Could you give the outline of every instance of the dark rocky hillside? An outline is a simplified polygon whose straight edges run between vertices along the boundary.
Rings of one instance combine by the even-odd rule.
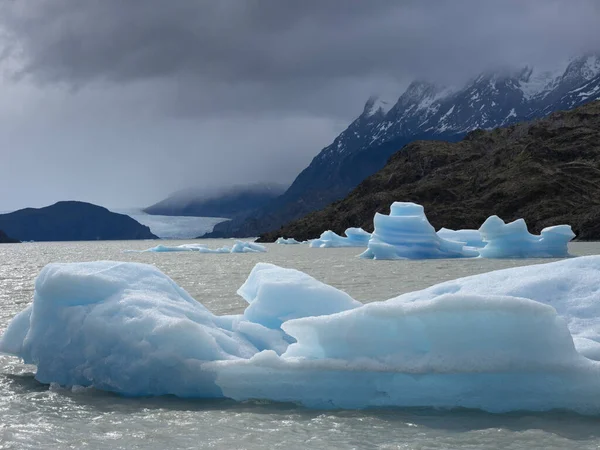
[[[16,239],[14,239],[8,236],[4,231],[0,230],[0,243],[19,243],[20,241]]]
[[[462,86],[450,88],[436,85],[423,80],[414,81],[397,100],[388,101],[372,98],[367,102],[361,115],[328,146],[324,148],[298,176],[284,194],[245,217],[218,224],[208,237],[253,236],[270,231],[344,197],[362,181],[382,168],[393,153],[408,143],[419,140],[432,140],[457,141],[475,129],[492,129],[546,116],[555,111],[572,109],[600,98],[600,54],[591,53],[577,57],[549,71],[533,67],[526,67],[510,72],[488,72],[480,74]]]
[[[532,232],[538,232],[546,226],[566,223],[572,226],[579,239],[600,239],[600,102],[596,101],[567,112],[558,112],[536,122],[518,124],[490,131],[476,130],[468,134],[462,142],[420,141],[411,143],[393,155],[383,169],[364,180],[345,198],[260,237],[261,242],[272,241],[280,236],[291,237],[301,240],[317,237],[324,230],[331,229],[339,233],[350,227],[359,226],[371,231],[375,212],[388,213],[392,201],[410,201],[422,204],[431,223],[437,228],[478,228],[488,216],[496,214],[505,220],[525,218]]]
[[[63,201],[44,208],[28,208],[5,214],[0,214],[0,229],[4,230],[9,236],[24,241],[62,241],[156,239],[148,227],[140,224],[129,216],[112,212],[105,208],[88,203],[73,201]]]

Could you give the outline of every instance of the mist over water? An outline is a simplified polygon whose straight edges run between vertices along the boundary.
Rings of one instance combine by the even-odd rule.
[[[393,409],[358,411],[314,411],[292,405],[263,402],[238,403],[227,400],[183,400],[170,397],[131,399],[90,389],[67,390],[59,386],[40,385],[33,377],[35,367],[23,365],[17,358],[0,356],[0,448],[157,448],[257,448],[386,448],[502,448],[517,449],[540,448],[597,448],[600,444],[600,418],[557,412],[539,414],[527,412],[497,415],[474,411],[440,411],[429,409]],[[256,262],[268,262],[305,271],[320,280],[344,290],[360,301],[384,300],[404,292],[420,289],[445,280],[520,265],[549,262],[551,260],[485,260],[369,261],[356,258],[360,248],[312,249],[302,245],[284,246],[269,244],[266,254],[224,254],[220,255],[189,253],[164,254],[144,253],[122,253],[125,249],[140,250],[156,245],[153,241],[111,242],[35,243],[0,246],[0,334],[10,319],[31,301],[34,281],[40,269],[49,262],[89,261],[106,259],[149,263],[155,265],[216,314],[241,313],[246,303],[235,293]],[[600,253],[600,243],[572,243],[572,254],[580,255]],[[212,248],[228,245],[230,240],[202,241]]]

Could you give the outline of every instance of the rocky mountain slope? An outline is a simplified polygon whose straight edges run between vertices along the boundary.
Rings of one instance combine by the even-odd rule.
[[[18,243],[21,242],[8,236],[4,231],[0,230],[0,243]]]
[[[374,98],[369,99],[361,115],[327,147],[323,149],[299,175],[287,191],[280,197],[264,206],[248,217],[217,225],[210,236],[215,237],[256,235],[276,228],[345,196],[360,182],[383,167],[390,156],[405,145],[416,140],[445,140],[451,142],[459,141],[469,132],[476,129],[491,129],[545,116],[554,111],[570,109],[600,98],[600,55],[590,54],[576,58],[551,70],[540,70],[528,67],[513,71],[483,73],[459,88],[446,88],[422,81],[413,82],[396,102],[387,102]]]
[[[28,208],[5,214],[0,214],[0,229],[4,230],[9,236],[24,241],[65,241],[100,240],[157,239],[148,227],[140,224],[129,216],[112,212],[105,208],[88,203],[73,201],[63,201],[44,208]]]
[[[477,130],[470,133],[461,142],[423,141],[413,142],[394,154],[383,169],[363,181],[345,198],[320,211],[314,212],[279,229],[261,236],[260,241],[267,242],[282,236],[302,240],[318,237],[322,231],[330,229],[341,234],[346,228],[359,226],[371,231],[375,212],[389,213],[389,206],[394,201],[411,201],[424,205],[430,222],[437,228],[478,228],[488,216],[496,214],[506,221],[525,217],[531,231],[536,232],[547,226],[566,223],[572,226],[579,239],[600,239],[600,101],[596,101],[567,112],[557,112],[544,119],[487,131]]]

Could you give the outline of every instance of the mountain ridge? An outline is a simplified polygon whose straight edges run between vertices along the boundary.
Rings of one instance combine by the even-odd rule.
[[[567,110],[600,98],[600,55],[591,53],[573,59],[563,66],[565,71],[550,71],[543,76],[530,67],[508,72],[485,72],[473,78],[460,88],[444,87],[425,81],[414,81],[387,112],[381,108],[374,108],[378,101],[372,97],[366,103],[362,113],[328,146],[323,149],[297,177],[285,193],[267,204],[248,217],[234,218],[229,222],[218,224],[213,231],[203,237],[235,237],[254,236],[277,228],[287,222],[301,217],[345,196],[364,179],[382,168],[390,156],[405,145],[416,140],[444,140],[455,143],[469,132],[478,129],[491,129],[545,116],[556,110]]]
[[[571,224],[579,239],[600,239],[600,100],[565,112],[556,112],[545,118],[488,131],[476,130],[468,134],[462,141],[455,143],[440,141],[415,141],[393,155],[383,169],[364,180],[347,197],[278,229],[261,235],[258,241],[269,242],[281,236],[304,240],[317,237],[328,228],[340,234],[348,227],[361,227],[372,232],[374,212],[388,213],[392,201],[411,201],[424,205],[430,222],[437,228],[445,227],[455,229],[478,228],[489,215],[498,215],[507,222],[524,217],[533,232],[539,233],[543,227],[565,223]]]

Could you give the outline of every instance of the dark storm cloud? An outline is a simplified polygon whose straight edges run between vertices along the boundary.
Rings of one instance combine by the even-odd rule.
[[[445,83],[459,82],[485,69],[528,64],[546,65],[600,46],[600,2],[596,0],[135,0],[6,0],[0,2],[0,133],[0,192],[11,194],[0,197],[0,210],[47,203],[72,198],[113,206],[148,205],[175,190],[193,186],[214,187],[260,181],[288,182],[357,115],[370,95],[380,93],[393,100],[415,76]]]
[[[417,1],[381,0],[367,1],[323,0],[293,1],[269,0],[170,1],[158,0],[43,0],[36,2],[12,2],[3,4],[0,22],[12,38],[12,51],[22,59],[19,73],[44,82],[63,82],[77,87],[98,80],[122,83],[151,79],[168,80],[163,87],[166,101],[175,97],[184,110],[217,113],[219,108],[227,110],[249,106],[255,110],[308,109],[316,111],[358,90],[362,93],[404,84],[415,76],[451,82],[487,68],[529,62],[541,63],[589,49],[600,42],[598,0],[503,0]],[[342,112],[350,103],[342,100]],[[320,90],[333,92],[321,96]]]

